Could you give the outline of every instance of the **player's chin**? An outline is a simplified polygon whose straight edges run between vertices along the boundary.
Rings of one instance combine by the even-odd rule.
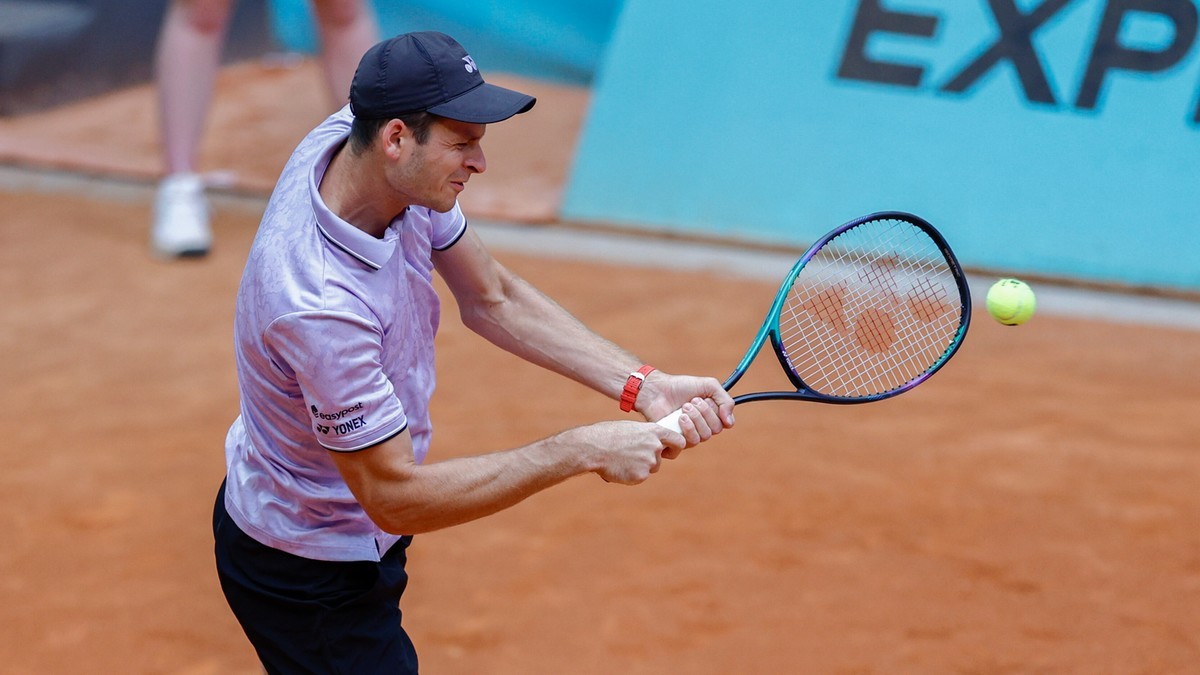
[[[457,194],[446,197],[441,197],[429,200],[426,206],[435,211],[441,213],[447,213],[453,209],[457,201]]]

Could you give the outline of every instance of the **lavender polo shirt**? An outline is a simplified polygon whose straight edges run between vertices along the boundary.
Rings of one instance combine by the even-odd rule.
[[[363,511],[332,462],[330,452],[355,452],[408,430],[418,462],[423,461],[430,443],[429,401],[434,388],[434,340],[441,308],[432,283],[431,251],[448,248],[463,235],[467,223],[458,207],[444,214],[421,207],[409,207],[379,240],[348,224],[326,208],[317,189],[333,153],[347,138],[352,117],[347,107],[330,117],[303,140],[289,160],[269,202],[249,256],[238,293],[235,321],[235,357],[241,397],[240,415],[231,426],[225,442],[227,470],[226,506],[236,525],[261,544],[318,560],[377,560],[399,537],[383,533]]]

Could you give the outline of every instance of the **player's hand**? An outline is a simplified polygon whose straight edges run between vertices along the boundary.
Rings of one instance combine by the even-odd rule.
[[[697,397],[681,406],[683,414],[679,419],[680,431],[686,442],[686,447],[690,448],[708,440],[713,436],[721,432],[725,427],[720,417],[720,409],[712,400]],[[668,448],[663,451],[663,457],[667,459],[675,459],[683,449]]]
[[[601,476],[605,481],[629,485],[639,484],[658,471],[663,458],[670,452],[672,458],[685,448],[686,441],[683,436],[655,424],[627,421],[604,422],[574,429],[564,433],[573,434],[570,443],[580,449],[589,470]]]
[[[680,419],[680,426],[690,446],[704,441],[734,425],[733,399],[715,378],[668,374],[657,370],[648,374],[634,407],[650,421],[656,421],[683,407],[685,413]],[[691,435],[688,425],[689,420],[696,433]],[[699,399],[704,405],[695,403]]]

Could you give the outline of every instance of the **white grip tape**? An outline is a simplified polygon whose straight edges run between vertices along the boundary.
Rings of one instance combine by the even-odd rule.
[[[678,433],[681,433],[681,428],[679,422],[679,420],[683,414],[682,407],[656,422],[659,425]]]

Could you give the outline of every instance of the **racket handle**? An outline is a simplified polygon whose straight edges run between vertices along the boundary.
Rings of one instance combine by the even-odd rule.
[[[683,414],[682,408],[680,408],[661,419],[656,422],[659,425],[678,433],[682,431],[679,423],[679,419]]]

